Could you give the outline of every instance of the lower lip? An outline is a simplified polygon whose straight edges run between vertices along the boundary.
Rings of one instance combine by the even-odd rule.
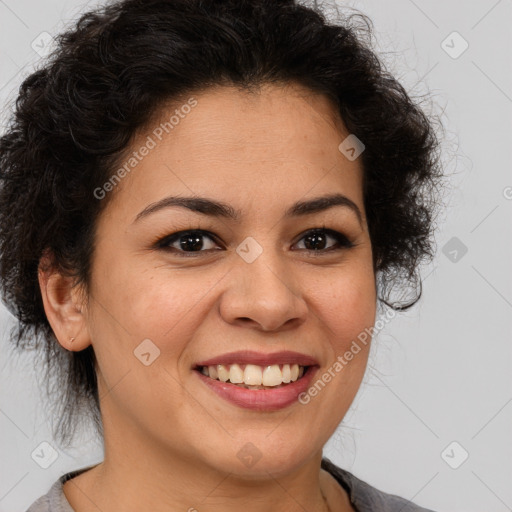
[[[310,366],[301,378],[280,388],[274,389],[253,390],[244,388],[236,385],[207,377],[198,370],[193,370],[205,384],[222,398],[240,407],[260,411],[275,411],[289,406],[298,401],[298,396],[307,390],[314,376],[318,370],[319,366]]]

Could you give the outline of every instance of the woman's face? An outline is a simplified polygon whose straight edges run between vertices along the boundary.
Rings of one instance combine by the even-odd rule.
[[[257,95],[222,86],[193,96],[192,108],[176,106],[168,110],[132,143],[130,170],[114,188],[112,199],[98,221],[86,325],[98,362],[98,376],[107,451],[116,443],[132,443],[133,453],[153,453],[154,457],[176,457],[226,472],[256,476],[288,472],[318,454],[345,415],[360,385],[368,358],[368,344],[335,372],[334,361],[344,356],[357,336],[375,323],[376,299],[371,246],[364,212],[361,158],[349,159],[337,148],[348,135],[327,99],[296,85],[284,87],[267,86]],[[261,400],[258,408],[251,408],[240,394],[234,403],[211,388],[195,367],[199,363],[244,349],[266,355],[288,350],[314,358],[318,363],[311,386],[331,368],[331,378],[309,401],[293,399],[287,406]],[[238,216],[221,215],[218,207],[202,208],[202,213],[182,206],[159,203],[171,197],[200,198],[225,205]],[[294,205],[337,194],[347,197],[357,209],[342,205],[293,211]],[[173,238],[168,235],[191,230],[203,231]],[[165,129],[159,125],[179,114]],[[311,235],[313,228],[330,230]],[[268,391],[246,390],[256,395]],[[346,247],[344,236],[354,245]],[[342,233],[338,241],[332,232]]]

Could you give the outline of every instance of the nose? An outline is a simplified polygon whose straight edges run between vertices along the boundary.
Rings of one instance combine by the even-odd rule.
[[[232,325],[249,326],[262,331],[272,331],[296,328],[305,321],[307,313],[307,305],[298,279],[289,265],[270,250],[265,250],[257,259],[249,263],[241,258],[236,258],[235,266],[229,274],[229,282],[222,296],[220,304],[220,313],[224,320]]]

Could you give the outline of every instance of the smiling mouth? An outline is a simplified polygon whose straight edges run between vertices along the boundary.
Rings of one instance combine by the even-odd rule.
[[[243,388],[256,390],[281,388],[300,380],[310,367],[296,364],[287,364],[262,366],[250,364],[238,364],[225,365],[197,366],[195,370],[214,380],[229,383]]]

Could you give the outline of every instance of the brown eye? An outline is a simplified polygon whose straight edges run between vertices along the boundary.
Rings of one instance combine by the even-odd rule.
[[[174,233],[165,237],[157,242],[156,246],[160,249],[167,251],[180,256],[194,256],[215,250],[215,246],[219,246],[213,234],[203,230],[187,230]],[[355,245],[343,234],[333,230],[322,228],[318,228],[310,230],[300,239],[300,243],[304,243],[304,248],[299,248],[311,253],[320,254],[326,253],[337,250],[347,249]]]
[[[353,247],[355,245],[344,235],[336,231],[322,228],[323,229],[318,229],[310,230],[306,235],[302,237],[301,241],[304,240],[304,250],[311,252],[325,252],[345,248]],[[329,240],[335,240],[335,245],[330,244]]]
[[[212,241],[214,246],[217,245],[214,241],[213,235],[201,230],[191,230],[178,232],[166,237],[158,242],[157,246],[162,249],[177,253],[181,255],[189,255],[186,253],[193,253],[204,252],[212,250]],[[209,239],[210,242],[205,243],[204,239]]]

